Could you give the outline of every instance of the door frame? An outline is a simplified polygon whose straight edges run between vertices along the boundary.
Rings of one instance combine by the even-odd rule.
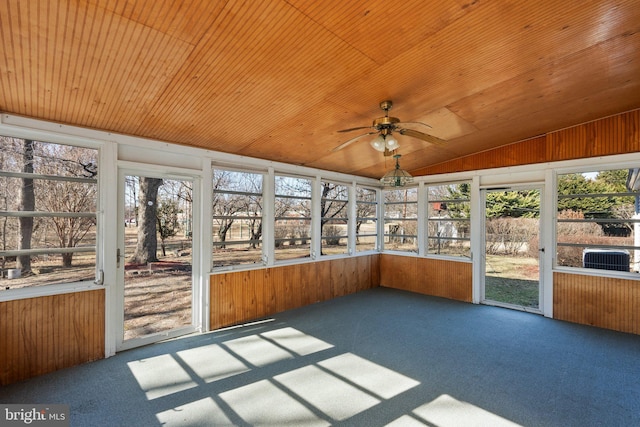
[[[206,299],[208,292],[206,292],[202,269],[202,237],[200,233],[195,231],[201,229],[202,219],[202,185],[203,175],[202,171],[164,166],[160,166],[124,161],[118,162],[117,183],[117,247],[123,254],[124,248],[124,226],[125,222],[124,211],[124,193],[125,177],[130,175],[181,180],[187,180],[193,183],[192,224],[192,285],[192,316],[191,325],[124,341],[124,262],[118,263],[114,296],[114,302],[109,321],[115,334],[115,352],[122,351],[206,329],[208,318]]]
[[[546,205],[547,205],[545,186],[545,182],[533,182],[529,183],[506,183],[503,185],[492,185],[479,188],[479,224],[480,222],[479,245],[480,251],[478,259],[478,266],[477,270],[479,274],[478,287],[479,285],[479,303],[529,312],[547,315],[548,311],[546,308],[548,302],[545,296],[548,292],[546,268],[547,249],[546,247],[547,239],[545,231],[545,226],[547,215]],[[540,202],[538,228],[538,240],[539,244],[538,257],[539,272],[538,275],[538,309],[530,308],[487,300],[485,296],[486,262],[486,197],[488,192],[497,191],[526,191],[528,190],[538,190]]]

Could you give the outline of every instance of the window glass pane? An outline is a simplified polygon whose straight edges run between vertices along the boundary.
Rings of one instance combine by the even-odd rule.
[[[1,136],[0,141],[0,268],[2,272],[2,290],[44,285],[94,280],[96,267],[98,150],[94,149]]]
[[[377,220],[378,210],[377,194],[376,190],[357,186],[356,189],[356,251],[363,251],[376,250],[378,246],[377,243],[377,228],[378,218]]]
[[[635,242],[638,231],[638,192],[637,169],[620,169],[564,174],[558,176],[558,190],[556,235],[557,249],[557,265],[561,266],[589,268],[603,270],[630,271],[639,271],[640,251],[640,242]]]
[[[217,267],[233,265],[262,263],[262,221],[263,199],[262,193],[263,183],[263,174],[259,173],[230,171],[232,170],[213,169],[213,268]]]
[[[417,187],[401,189],[387,190],[383,190],[384,202],[384,245],[385,249],[390,250],[417,252],[418,248],[417,243]]]
[[[274,238],[275,246],[275,260],[283,260],[310,257],[311,243],[311,209],[312,183],[310,179],[305,178],[282,176],[275,176]]]
[[[323,181],[321,184],[321,199],[320,203],[321,209],[321,255],[342,254],[347,253],[348,249],[348,190],[347,186],[330,182]]]
[[[427,186],[427,253],[469,257],[470,253],[470,183],[465,183],[453,184],[433,185]]]

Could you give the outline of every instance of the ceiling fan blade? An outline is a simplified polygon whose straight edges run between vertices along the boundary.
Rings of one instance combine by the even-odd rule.
[[[397,131],[402,135],[413,137],[431,143],[439,145],[447,143],[446,141],[431,135],[421,132],[410,129],[398,129]]]
[[[350,128],[346,129],[336,131],[341,133],[355,131],[355,130],[368,129],[373,128],[373,126],[364,126],[360,127]]]
[[[359,139],[365,136],[375,134],[378,132],[376,131],[374,132],[369,132],[355,137],[348,140],[343,143],[332,149],[332,153],[340,150],[355,142]]]
[[[422,122],[401,122],[396,124],[399,126],[404,125],[421,125],[430,128],[432,128],[432,126]]]

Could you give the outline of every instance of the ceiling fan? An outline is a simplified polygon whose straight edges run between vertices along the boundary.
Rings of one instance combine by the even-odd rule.
[[[350,139],[336,147],[331,151],[335,152],[344,148],[355,142],[361,138],[369,135],[378,134],[378,136],[370,143],[373,148],[384,153],[385,156],[391,156],[395,150],[399,149],[399,145],[393,134],[393,132],[412,137],[417,138],[430,143],[439,144],[445,143],[445,141],[434,136],[412,129],[402,127],[403,125],[414,124],[425,126],[430,128],[432,126],[419,122],[401,122],[399,118],[389,116],[389,111],[393,105],[392,100],[385,100],[380,103],[380,108],[385,112],[385,116],[374,119],[372,125],[339,130],[340,133],[349,132],[364,129],[373,129],[373,130]]]

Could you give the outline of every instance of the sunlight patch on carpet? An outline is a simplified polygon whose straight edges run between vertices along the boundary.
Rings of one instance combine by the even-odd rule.
[[[303,356],[328,349],[333,348],[334,346],[319,339],[304,333],[292,327],[286,327],[261,334],[262,336],[274,341],[279,345],[301,356]]]
[[[177,355],[201,378],[207,383],[213,382],[249,371],[251,369],[216,343],[204,346],[198,347],[178,352]]]
[[[351,353],[346,353],[320,362],[319,365],[332,372],[384,399],[390,399],[397,395],[417,386],[421,383],[404,375]]]
[[[171,355],[166,354],[160,356],[129,362],[127,365],[136,379],[141,389],[146,393],[147,399],[152,400],[161,397],[169,395],[198,386],[188,374]]]

